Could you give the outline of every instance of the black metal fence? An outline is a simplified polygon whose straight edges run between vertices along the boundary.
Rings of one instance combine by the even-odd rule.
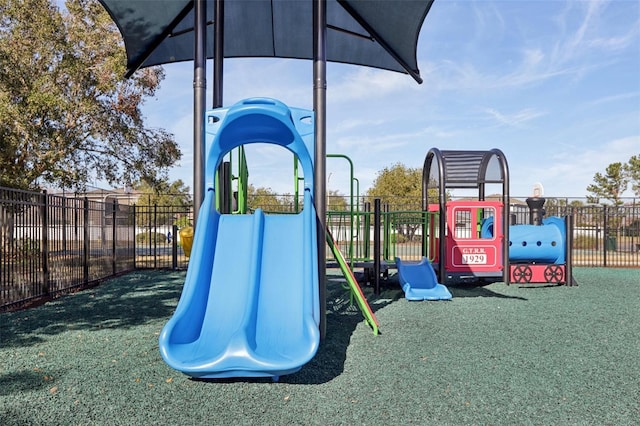
[[[32,192],[0,188],[0,309],[17,304],[24,304],[43,297],[52,297],[135,268],[134,236],[134,210],[131,206],[90,200],[86,198],[72,198],[40,192]]]
[[[0,311],[27,304],[38,299],[57,296],[127,271],[142,268],[187,268],[188,260],[180,244],[179,227],[190,224],[191,210],[178,207],[131,205],[101,195],[95,199],[0,188]],[[575,225],[572,251],[574,266],[611,267],[640,267],[640,205],[632,203],[621,206],[577,205],[551,200],[545,207],[547,216],[573,215]],[[380,217],[381,259],[392,260],[394,256],[417,259],[421,256],[422,240],[422,225],[429,216],[415,209],[416,202],[401,201],[401,205],[383,205]],[[338,211],[329,212],[327,221],[343,253],[356,261],[366,261],[372,259],[376,250],[373,244],[376,220],[370,204],[362,197],[354,207],[344,206]],[[511,207],[514,223],[528,223],[528,208],[517,204]]]
[[[185,209],[180,207],[149,205],[136,205],[135,210],[135,242],[136,268],[165,269],[179,269],[186,268],[188,264],[188,259],[183,251],[180,239],[179,225],[185,226],[191,223],[192,214],[190,209]]]

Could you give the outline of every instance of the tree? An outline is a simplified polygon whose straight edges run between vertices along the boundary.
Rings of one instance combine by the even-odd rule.
[[[409,168],[401,163],[397,163],[389,168],[385,168],[379,172],[371,187],[367,192],[367,197],[370,203],[376,198],[380,198],[382,204],[389,204],[392,211],[405,211],[422,212],[422,170],[417,168]],[[413,214],[406,213],[401,215],[397,215],[394,224],[395,231],[410,241],[414,238],[416,232],[420,227],[423,221],[422,213]]]
[[[143,226],[160,226],[158,225],[166,226],[175,225],[179,227],[190,225],[189,214],[192,204],[192,200],[189,187],[187,187],[181,179],[171,182],[167,179],[163,179],[162,181],[156,182],[152,185],[143,181],[138,183],[135,187],[136,191],[142,194],[137,202],[136,219],[137,224]]]
[[[618,162],[608,165],[603,176],[600,172],[597,172],[594,177],[594,184],[591,184],[585,189],[593,195],[587,197],[591,202],[601,198],[611,201],[616,206],[623,204],[621,197],[624,192],[627,188],[629,180],[626,175],[622,163]]]
[[[636,196],[640,196],[640,154],[631,157],[628,162],[624,166],[624,171],[631,184],[631,188]]]
[[[106,11],[94,0],[68,0],[66,12],[60,12],[50,0],[0,0],[0,185],[32,190],[44,183],[81,190],[89,180],[105,180],[116,187],[142,179],[150,181],[162,180],[168,168],[180,159],[181,154],[173,136],[164,130],[147,128],[140,108],[146,98],[154,96],[164,75],[161,67],[139,70],[132,79],[124,80],[126,60],[121,36]]]
[[[281,213],[294,211],[293,204],[293,196],[287,195],[278,195],[269,188],[259,187],[257,188],[250,184],[249,184],[247,189],[248,195],[248,209],[253,210],[260,208],[266,212]]]
[[[401,163],[397,163],[391,167],[386,167],[382,170],[378,172],[377,176],[372,185],[367,192],[368,201],[372,202],[376,198],[380,198],[382,204],[388,204],[397,206],[401,205],[403,210],[421,210],[422,186],[422,170],[417,168],[409,168]]]
[[[340,194],[338,190],[327,190],[327,197],[328,200],[327,205],[327,211],[334,212],[344,212],[349,210],[349,204],[345,198],[344,195]]]
[[[155,182],[153,186],[147,182],[143,181],[134,186],[138,192],[146,194],[140,200],[141,203],[145,203],[149,205],[155,205],[188,209],[192,204],[192,200],[189,187],[185,185],[183,181],[179,179],[173,182],[169,182],[168,178],[159,182]]]

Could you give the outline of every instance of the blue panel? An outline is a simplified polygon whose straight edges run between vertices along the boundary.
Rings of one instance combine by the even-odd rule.
[[[564,264],[566,255],[566,232],[565,219],[553,216],[543,219],[541,226],[527,225],[511,225],[509,228],[509,259],[514,262],[536,262],[554,264]],[[483,220],[481,228],[481,238],[493,238],[494,217],[490,217]]]
[[[546,218],[541,226],[529,225],[512,225],[509,229],[509,238],[510,242],[509,251],[509,259],[513,262],[533,262],[562,264],[565,263],[565,250],[566,238],[564,230],[564,221],[559,218]]]

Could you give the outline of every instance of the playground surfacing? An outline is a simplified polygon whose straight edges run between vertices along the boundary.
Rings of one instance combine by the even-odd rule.
[[[157,424],[325,424],[637,424],[640,411],[640,269],[575,268],[574,275],[579,287],[507,286],[501,282],[480,287],[452,287],[452,302],[407,302],[399,288],[392,285],[375,298],[369,288],[363,289],[380,323],[381,335],[375,337],[357,309],[351,305],[338,270],[328,270],[327,338],[315,358],[299,372],[273,383],[270,379],[205,381],[194,381],[166,366],[158,351],[158,334],[174,310],[184,279],[184,272],[138,271],[30,310],[0,314],[0,425],[67,425],[71,424],[122,425]]]

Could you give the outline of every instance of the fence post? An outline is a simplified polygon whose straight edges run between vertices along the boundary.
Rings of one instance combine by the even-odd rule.
[[[41,251],[42,259],[43,285],[43,294],[49,294],[49,266],[48,262],[49,258],[49,243],[48,239],[49,225],[48,212],[49,208],[49,199],[47,191],[45,189],[42,194],[43,203],[42,204],[42,211],[41,215],[42,219],[42,233],[41,237],[42,243],[42,253]]]
[[[173,224],[172,229],[172,242],[171,240],[172,246],[172,267],[174,270],[177,269],[177,251],[178,247],[177,244],[178,228],[176,224]]]
[[[137,233],[137,217],[136,213],[137,209],[137,204],[132,205],[133,213],[133,254],[134,252],[133,259],[133,268],[137,270],[137,243],[136,239]]]
[[[89,231],[89,201],[87,197],[84,197],[83,221],[84,231],[84,241],[83,247],[84,251],[83,262],[83,273],[84,283],[87,284],[89,280],[89,252],[90,248],[89,239],[90,238]]]
[[[607,265],[607,255],[608,249],[607,247],[609,239],[608,213],[607,207],[605,204],[603,207],[603,266],[606,267]]]
[[[62,230],[63,228],[62,237],[62,249],[66,254],[67,248],[67,217],[66,219],[67,211],[67,199],[63,192],[62,203]]]
[[[117,207],[117,199],[114,199],[112,206],[112,274],[115,275],[117,271],[117,261],[116,248],[117,246],[116,241],[117,235],[116,237],[117,231],[116,225]]]
[[[157,215],[157,204],[154,204],[153,215],[153,227],[154,231],[152,236],[153,242],[153,258],[154,269],[157,269]]]

